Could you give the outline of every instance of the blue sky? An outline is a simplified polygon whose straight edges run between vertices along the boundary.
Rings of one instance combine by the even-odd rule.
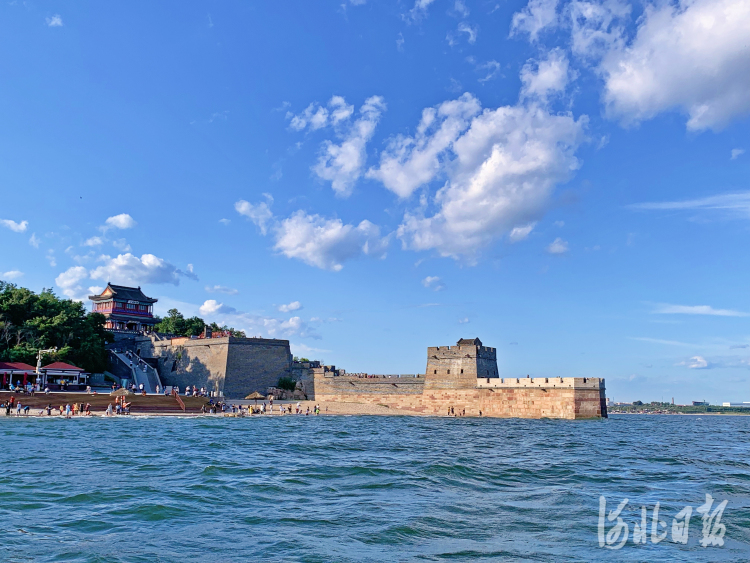
[[[37,290],[46,287],[78,300],[108,282],[141,285],[163,314],[170,307],[246,330],[248,334],[290,339],[294,353],[331,362],[350,371],[422,373],[427,347],[476,336],[497,349],[501,376],[603,376],[614,400],[750,401],[750,296],[747,291],[750,212],[750,0],[632,3],[622,0],[555,2],[337,0],[333,2],[204,2],[103,4],[99,2],[9,2],[0,7],[0,116],[0,278]]]

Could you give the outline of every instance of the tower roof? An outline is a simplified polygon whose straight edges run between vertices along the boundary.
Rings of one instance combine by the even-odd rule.
[[[140,286],[135,288],[124,286],[115,285],[108,283],[107,286],[100,295],[92,295],[88,298],[93,301],[104,301],[112,299],[116,297],[117,299],[138,301],[144,303],[154,303],[158,301],[157,299],[147,297],[141,290]]]
[[[460,339],[457,343],[458,346],[482,346],[482,342],[479,338],[475,338],[473,339]]]

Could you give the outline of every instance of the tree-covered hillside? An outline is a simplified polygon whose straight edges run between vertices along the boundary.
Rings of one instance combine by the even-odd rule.
[[[214,333],[221,332],[227,332],[236,337],[246,337],[244,332],[225,325],[220,327],[216,322],[208,324],[202,318],[195,316],[187,318],[178,310],[174,308],[169,310],[167,316],[161,319],[160,323],[155,326],[155,330],[160,333],[170,334],[180,336],[198,336],[203,333],[206,326],[209,326]]]
[[[104,344],[113,340],[113,336],[104,329],[105,317],[98,313],[88,313],[83,303],[59,298],[48,288],[37,294],[30,290],[0,280],[0,361],[16,361],[36,365],[37,350],[57,347],[59,352],[43,359],[43,363],[54,361],[66,361],[93,373],[105,371],[107,365],[107,355]]]

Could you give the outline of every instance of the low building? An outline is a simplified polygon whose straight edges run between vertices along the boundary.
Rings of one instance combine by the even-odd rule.
[[[724,407],[729,407],[750,408],[750,402],[723,402],[722,405]]]
[[[54,362],[41,368],[43,384],[53,386],[66,386],[64,387],[85,385],[87,382],[87,375],[84,370],[73,365],[62,362]]]
[[[153,304],[159,300],[145,296],[139,287],[135,288],[110,284],[108,282],[107,286],[101,294],[88,296],[93,303],[92,311],[103,314],[106,318],[105,328],[109,330],[137,332],[151,331],[158,321],[153,314]]]
[[[2,380],[2,387],[5,388],[11,385],[24,385],[30,382],[34,383],[36,379],[35,367],[21,362],[0,362],[0,376]]]

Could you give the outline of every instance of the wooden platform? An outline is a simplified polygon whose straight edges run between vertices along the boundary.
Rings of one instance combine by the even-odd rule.
[[[51,404],[58,413],[61,405],[77,403],[90,403],[92,413],[102,414],[111,402],[114,410],[115,398],[107,394],[88,394],[84,392],[52,393],[48,395],[40,392],[33,396],[5,391],[0,391],[0,403],[6,403],[11,396],[15,396],[15,400],[25,406],[31,406],[31,414],[38,414],[39,410]],[[183,412],[175,397],[160,395],[133,395],[125,397],[126,402],[131,402],[131,414],[169,413],[178,414]],[[186,408],[185,412],[194,414],[200,412],[203,405],[208,403],[209,399],[205,397],[189,397],[181,396]],[[11,414],[16,414],[14,408]]]

